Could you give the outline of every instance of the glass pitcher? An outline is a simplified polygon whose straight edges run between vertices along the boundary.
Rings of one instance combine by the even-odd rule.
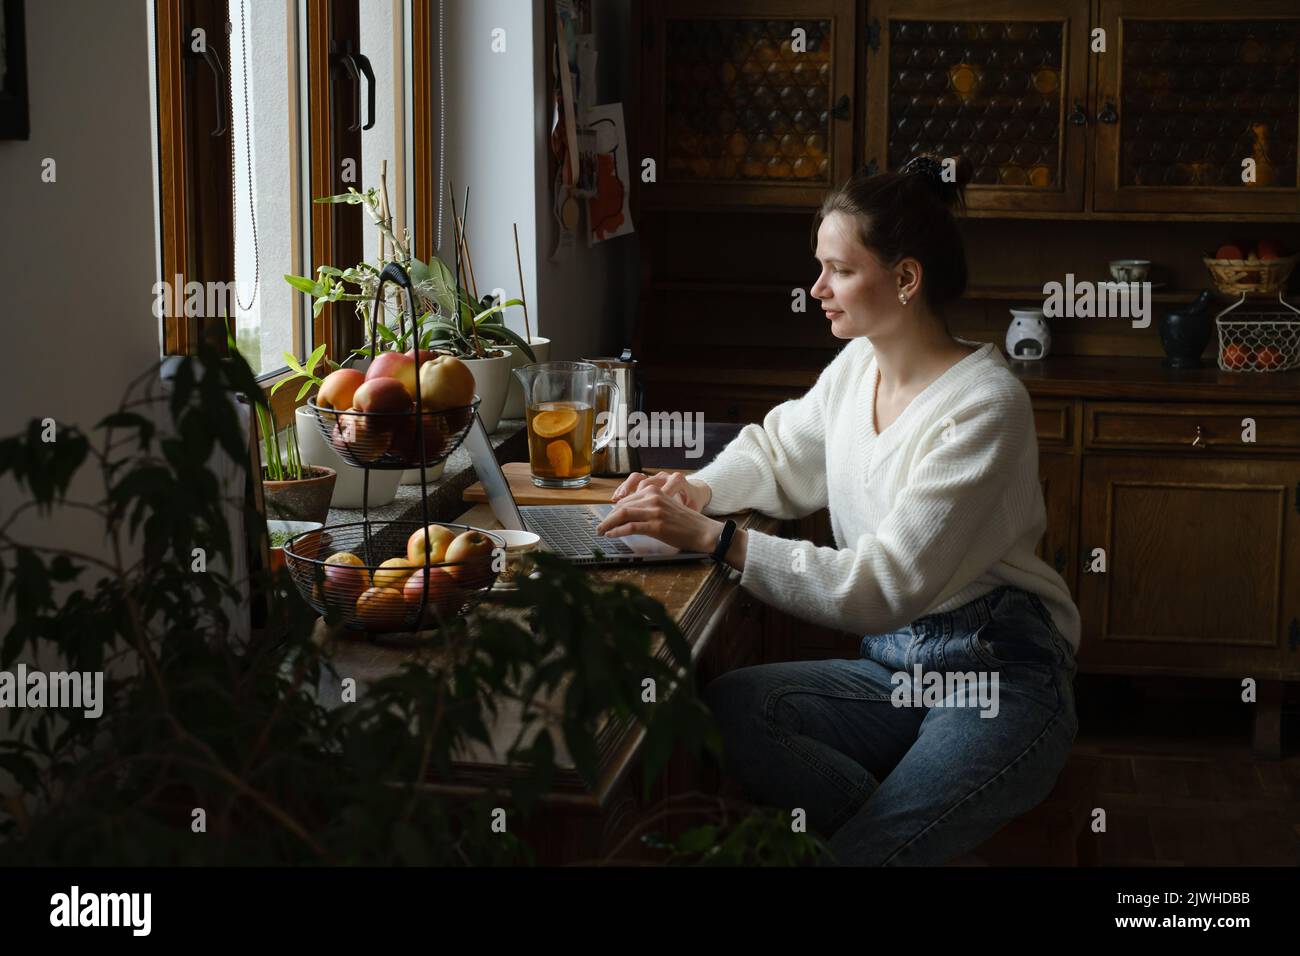
[[[621,398],[619,389],[606,371],[590,363],[561,361],[531,364],[512,371],[523,387],[531,475],[535,485],[546,488],[578,488],[589,484],[594,454],[607,446],[615,430],[612,426],[605,427],[599,440],[594,437],[598,389],[606,388],[612,391],[607,408],[617,408]]]

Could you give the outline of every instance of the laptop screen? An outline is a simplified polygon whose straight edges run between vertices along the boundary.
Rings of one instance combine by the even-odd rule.
[[[509,487],[508,481],[497,459],[479,415],[475,412],[473,423],[464,441],[464,447],[468,450],[477,476],[483,485],[494,515],[504,528],[511,530],[528,530],[523,520]]]

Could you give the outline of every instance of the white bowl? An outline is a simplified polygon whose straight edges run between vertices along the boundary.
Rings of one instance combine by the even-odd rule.
[[[1108,265],[1111,276],[1114,280],[1122,282],[1141,282],[1146,280],[1150,274],[1151,260],[1131,259],[1119,259],[1110,261]]]

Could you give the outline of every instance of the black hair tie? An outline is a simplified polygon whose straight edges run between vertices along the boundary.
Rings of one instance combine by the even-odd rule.
[[[929,155],[918,155],[907,162],[899,171],[903,174],[920,174],[928,177],[935,186],[942,189],[946,184],[943,178],[943,165],[938,159]]]

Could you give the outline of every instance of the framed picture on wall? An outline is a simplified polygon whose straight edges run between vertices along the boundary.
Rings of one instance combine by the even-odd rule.
[[[28,101],[24,11],[24,0],[0,0],[0,139],[28,139],[30,130]]]

